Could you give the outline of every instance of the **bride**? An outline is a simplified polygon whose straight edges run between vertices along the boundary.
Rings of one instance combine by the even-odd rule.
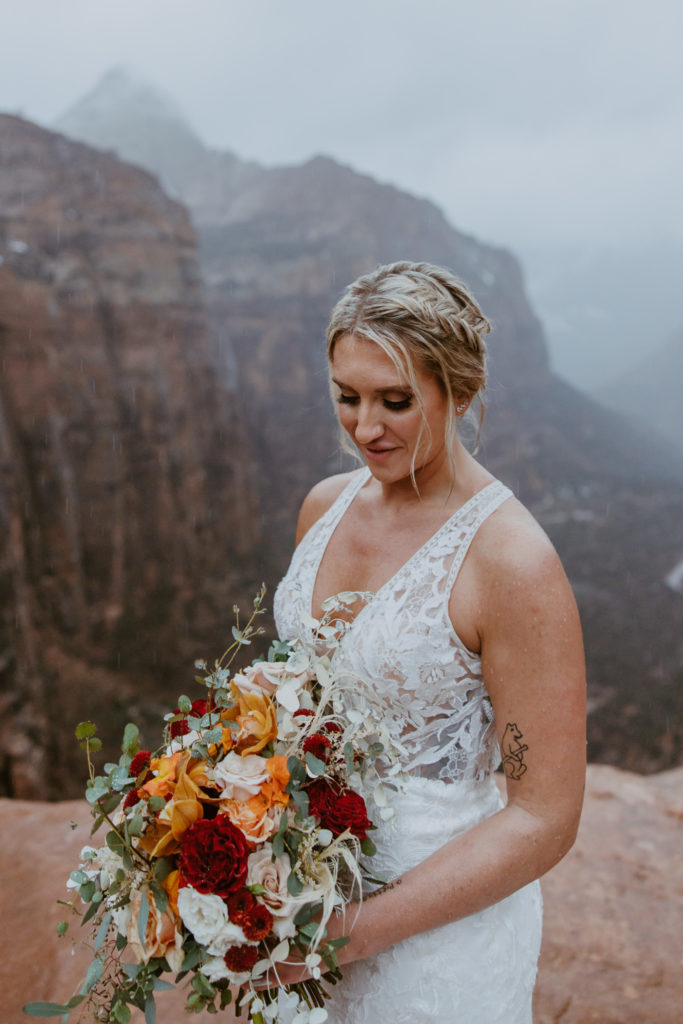
[[[457,1022],[461,1024],[528,1024],[541,934],[541,898],[537,879],[565,855],[574,841],[581,809],[585,766],[585,683],[581,632],[572,592],[552,545],[528,511],[468,453],[458,434],[458,422],[485,387],[487,320],[461,282],[447,271],[429,264],[401,262],[379,268],[350,286],[332,313],[327,340],[331,383],[341,426],[366,463],[363,469],[324,480],[311,490],[300,511],[295,555],[274,599],[279,636],[293,640],[311,612],[319,618],[323,601],[343,591],[362,592],[334,659],[361,688],[370,686],[384,726],[402,749],[389,822],[369,804],[375,822],[373,870],[388,881],[345,918],[354,923],[348,944],[338,952],[343,975],[327,1009],[334,1024]],[[507,797],[503,805],[493,773],[502,762]],[[293,964],[280,974],[282,984],[307,976]],[[327,933],[342,934],[346,924],[338,918]]]

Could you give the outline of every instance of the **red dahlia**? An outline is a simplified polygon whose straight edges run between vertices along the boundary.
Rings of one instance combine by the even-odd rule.
[[[367,829],[373,826],[367,815],[367,809],[363,798],[355,791],[335,786],[324,778],[318,778],[307,787],[309,798],[309,813],[319,818],[322,826],[330,830],[334,836],[338,836],[347,829],[360,839],[367,839]]]
[[[303,744],[303,749],[305,753],[309,752],[321,761],[325,761],[327,757],[328,752],[331,748],[331,743],[328,738],[319,733],[315,733],[306,738]]]
[[[134,788],[129,791],[125,798],[123,805],[123,809],[124,811],[135,804],[140,800],[140,797],[137,789]]]
[[[271,932],[273,921],[272,915],[268,909],[260,903],[256,903],[252,910],[245,917],[241,926],[247,939],[251,941],[258,942],[267,937]]]
[[[225,899],[243,887],[247,874],[247,863],[250,847],[243,833],[222,813],[211,819],[201,819],[193,823],[183,836],[180,857],[180,886],[192,885],[200,893],[214,893]]]
[[[225,954],[224,958],[227,968],[236,973],[251,971],[259,958],[259,954],[256,946],[250,945],[243,945],[229,947]]]
[[[170,723],[170,736],[174,738],[186,735],[189,731],[189,727],[187,721],[187,715],[181,719]],[[190,714],[194,717],[200,717],[207,713],[207,703],[206,699],[197,699],[192,702],[192,706]],[[173,714],[177,715],[181,713],[179,708],[175,708]]]
[[[147,750],[140,750],[133,758],[130,765],[129,772],[130,776],[136,779],[144,769],[149,767],[151,756],[151,752]]]
[[[241,926],[256,904],[256,900],[250,889],[242,888],[230,895],[227,901],[228,916],[230,921]]]
[[[293,715],[294,718],[303,717],[313,717],[316,713],[310,709],[298,709]]]

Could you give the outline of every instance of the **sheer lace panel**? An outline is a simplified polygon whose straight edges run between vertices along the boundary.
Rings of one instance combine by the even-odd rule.
[[[512,494],[499,481],[493,481],[457,511],[362,607],[335,653],[335,667],[347,677],[346,696],[349,705],[375,715],[383,738],[400,751],[400,772],[444,780],[481,779],[495,769],[500,760],[492,707],[483,683],[480,657],[467,649],[453,629],[448,612],[449,595],[470,544],[480,524]],[[332,533],[369,475],[368,469],[355,475],[334,504],[303,538],[275,595],[274,610],[279,637],[292,640],[302,635],[304,613],[310,615],[313,590],[320,563]]]

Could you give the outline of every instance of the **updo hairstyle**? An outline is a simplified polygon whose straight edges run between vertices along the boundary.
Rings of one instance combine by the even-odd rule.
[[[455,469],[454,444],[457,434],[457,419],[463,406],[469,407],[476,397],[479,405],[478,441],[485,410],[483,400],[486,381],[486,338],[491,325],[464,284],[448,270],[431,264],[402,261],[382,266],[352,283],[332,311],[327,333],[327,350],[329,362],[333,360],[335,344],[343,336],[353,334],[378,344],[408,381],[422,411],[423,407],[416,371],[423,370],[432,373],[442,388],[447,400],[447,415],[445,436],[453,478]],[[423,413],[423,430],[429,430]],[[414,465],[410,471],[414,481]]]

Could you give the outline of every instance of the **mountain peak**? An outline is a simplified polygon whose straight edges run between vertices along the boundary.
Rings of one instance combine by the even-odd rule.
[[[195,137],[179,106],[171,96],[146,80],[134,70],[124,65],[119,65],[107,71],[91,90],[71,107],[56,121],[56,127],[70,134],[84,124],[94,125],[97,121],[104,122],[104,126],[112,122],[119,122],[123,119],[136,122],[152,120],[170,122],[178,130]]]

